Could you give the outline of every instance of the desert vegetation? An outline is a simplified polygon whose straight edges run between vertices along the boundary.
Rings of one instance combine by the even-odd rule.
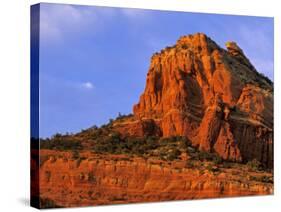
[[[139,157],[155,159],[166,161],[171,161],[182,160],[186,161],[186,168],[194,168],[200,166],[206,162],[208,162],[208,166],[205,167],[210,171],[218,171],[218,167],[223,168],[231,168],[240,164],[241,164],[224,159],[214,152],[210,152],[200,151],[198,147],[192,145],[191,141],[184,136],[172,136],[168,137],[148,136],[143,137],[123,136],[118,132],[114,130],[113,125],[117,122],[122,122],[123,118],[131,117],[131,115],[123,115],[118,117],[115,119],[110,119],[108,123],[99,127],[95,126],[74,135],[70,134],[57,134],[50,138],[45,139],[41,139],[40,146],[41,149],[45,149],[63,151],[71,151],[72,155],[72,159],[77,160],[79,164],[85,157],[80,156],[80,151],[91,151],[92,153],[101,154],[126,155],[130,157],[136,156]],[[245,166],[251,171],[266,171],[265,167],[257,160],[255,159],[244,163]],[[47,158],[41,158],[43,163]],[[263,179],[269,181],[271,180]]]

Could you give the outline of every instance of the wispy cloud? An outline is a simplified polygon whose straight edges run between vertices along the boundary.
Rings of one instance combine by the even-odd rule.
[[[76,91],[80,92],[86,89],[87,90],[91,90],[95,87],[93,83],[89,81],[79,82],[78,80],[76,81],[60,78],[53,76],[52,75],[43,73],[40,77],[43,83],[44,84],[49,86],[50,87],[57,87],[64,88],[69,91],[71,92]]]
[[[94,88],[93,84],[90,82],[85,82],[81,84],[82,87],[86,89],[90,89],[90,90]]]
[[[118,17],[120,15],[125,17],[130,22],[135,26],[142,23],[147,23],[151,17],[149,12],[145,10],[138,9],[110,8],[90,6],[82,6],[62,4],[53,4],[43,3],[41,7],[40,14],[40,33],[41,39],[44,43],[48,44],[56,42],[62,42],[64,39],[75,36],[76,33],[80,35],[86,32],[94,33],[104,29],[114,23],[115,17]]]
[[[74,6],[70,5],[42,4],[40,15],[40,32],[41,40],[45,42],[53,41],[61,41],[71,34],[74,33],[79,32],[89,26],[93,27],[97,22],[97,15],[94,10],[92,10],[86,7],[78,8]]]

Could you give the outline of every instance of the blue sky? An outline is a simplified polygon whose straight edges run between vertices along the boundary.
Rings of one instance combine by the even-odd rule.
[[[223,48],[226,41],[236,41],[258,70],[273,80],[273,47],[273,18],[222,15],[133,9],[110,8],[104,7],[51,4],[41,4],[40,15],[40,137],[47,137],[57,133],[76,132],[94,125],[100,125],[117,116],[118,112],[125,114],[131,113],[133,104],[137,103],[140,95],[144,90],[146,75],[152,54],[167,46],[173,45],[180,36],[200,32],[205,33]]]

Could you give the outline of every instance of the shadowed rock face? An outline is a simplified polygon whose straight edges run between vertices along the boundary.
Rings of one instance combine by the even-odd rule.
[[[141,124],[147,119],[152,126],[145,128],[150,129],[157,129],[158,135],[168,136],[177,135],[187,136],[192,142],[202,150],[216,152],[225,159],[236,161],[247,161],[255,158],[270,168],[273,164],[273,83],[264,76],[259,74],[238,45],[232,41],[226,44],[227,50],[223,49],[203,33],[181,37],[173,47],[168,47],[152,56],[150,66],[147,74],[146,87],[138,102],[133,108],[134,114]],[[133,129],[129,134],[135,134]],[[146,134],[142,127],[142,134]]]

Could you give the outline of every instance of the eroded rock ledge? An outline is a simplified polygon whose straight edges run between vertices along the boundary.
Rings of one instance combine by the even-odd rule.
[[[208,164],[191,167],[187,166],[185,161],[177,161],[169,162],[160,160],[146,159],[137,157],[131,158],[124,155],[103,155],[93,154],[88,151],[81,152],[80,156],[86,159],[72,159],[72,152],[64,152],[41,150],[41,157],[48,158],[41,164],[40,173],[40,191],[42,199],[51,199],[57,206],[66,207],[107,204],[111,204],[160,201],[222,197],[250,195],[259,195],[272,194],[273,190],[273,184],[259,181],[263,177],[273,177],[268,173],[257,173],[249,171],[244,171],[245,167],[235,168],[221,168],[217,170],[208,169]]]

